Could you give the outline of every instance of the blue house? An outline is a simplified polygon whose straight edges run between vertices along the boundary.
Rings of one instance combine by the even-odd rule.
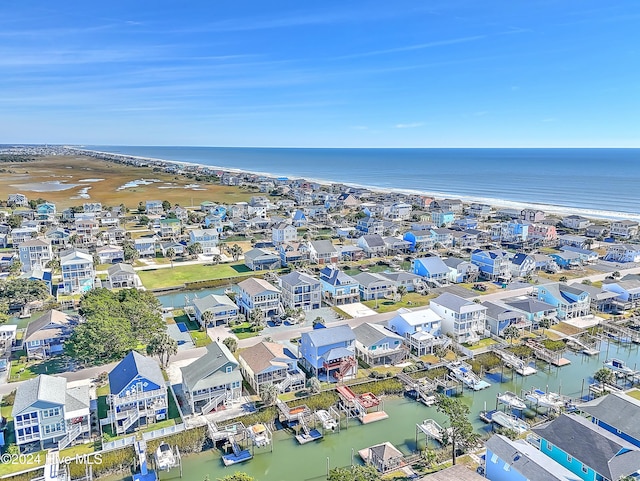
[[[378,365],[383,365],[396,364],[404,360],[408,352],[406,347],[404,346],[402,337],[392,332],[383,326],[376,324],[364,323],[354,328],[353,331],[356,338],[356,348],[357,356],[371,366]]]
[[[592,263],[598,260],[599,256],[597,252],[588,249],[584,249],[579,247],[566,245],[559,248],[564,252],[571,252],[579,254],[580,260],[584,263]]]
[[[403,240],[409,242],[409,249],[411,252],[418,251],[422,251],[427,250],[433,247],[435,243],[430,230],[414,230],[406,232],[403,236]]]
[[[579,405],[579,410],[591,416],[592,422],[628,442],[640,448],[640,424],[638,420],[640,416],[640,401],[624,393],[613,393],[600,397]]]
[[[36,206],[36,219],[39,221],[49,223],[54,222],[56,213],[56,207],[54,203],[49,202],[45,202]]]
[[[467,229],[476,229],[478,226],[478,220],[475,218],[462,218],[464,219],[459,219],[454,221],[454,225],[466,230]]]
[[[339,326],[302,333],[299,350],[299,363],[309,374],[323,380],[333,382],[355,378],[357,371],[357,365],[355,349],[355,335],[348,325]]]
[[[154,359],[142,355],[132,350],[109,374],[110,402],[111,408],[108,414],[113,430],[119,434],[125,433],[135,426],[140,426],[166,419],[168,412],[168,406],[167,389],[161,369]]]
[[[605,283],[602,286],[603,290],[616,293],[617,295],[616,299],[623,302],[628,303],[632,306],[637,305],[640,301],[640,280],[631,278],[627,279],[618,280],[613,282]]]
[[[552,460],[533,446],[523,440],[511,440],[504,436],[496,434],[485,443],[487,450],[485,457],[485,477],[492,481],[536,481],[540,480],[549,481],[576,481],[580,479],[570,471]]]
[[[360,287],[357,281],[336,267],[330,266],[326,266],[320,272],[319,278],[322,284],[323,294],[323,299],[331,304],[338,305],[349,304],[359,302],[360,298]]]
[[[357,220],[356,228],[359,232],[366,235],[369,234],[375,234],[382,235],[384,232],[384,223],[379,219],[369,216]]]
[[[449,268],[440,257],[435,256],[431,257],[421,258],[413,260],[412,265],[412,269],[413,273],[427,279],[443,282],[447,282],[449,275]]]
[[[521,312],[525,315],[525,319],[537,325],[542,318],[553,318],[557,315],[557,311],[556,307],[552,305],[527,296],[523,296],[521,297],[509,299],[504,302],[507,306]]]
[[[580,254],[575,252],[567,251],[563,251],[561,252],[548,254],[560,268],[561,267],[566,269],[575,268],[581,266],[583,262]]]
[[[302,210],[297,210],[293,215],[293,217],[292,222],[295,227],[302,227],[307,225],[308,221],[307,217],[306,216]]]
[[[431,212],[431,222],[435,225],[439,227],[446,226],[450,226],[454,222],[455,218],[455,214],[450,211],[441,211],[437,210]]]
[[[475,249],[471,255],[471,262],[479,267],[480,272],[484,277],[492,280],[496,280],[500,278],[510,278],[511,263],[507,252],[499,250],[487,250]]]
[[[493,335],[502,336],[505,329],[511,325],[513,325],[520,329],[523,329],[532,325],[532,323],[525,319],[525,314],[521,312],[502,305],[486,301],[480,304],[487,308],[487,326]]]
[[[576,286],[559,283],[555,283],[537,287],[537,296],[539,300],[552,305],[557,308],[557,315],[558,319],[573,318],[588,315],[590,312],[590,296],[586,291]]]
[[[584,481],[618,480],[623,477],[631,475],[640,470],[640,449],[632,444],[583,417],[575,414],[563,414],[554,420],[531,430],[540,438],[540,451],[554,461],[563,466]]]

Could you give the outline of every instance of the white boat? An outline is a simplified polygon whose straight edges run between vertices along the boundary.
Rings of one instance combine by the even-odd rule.
[[[318,410],[315,414],[318,419],[322,424],[324,429],[331,430],[335,430],[338,426],[337,421],[332,417],[328,411],[324,410]]]
[[[429,407],[435,404],[437,399],[436,396],[432,395],[426,396],[422,395],[420,399],[422,403]]]
[[[557,393],[549,392],[545,392],[541,390],[537,389],[533,389],[525,395],[526,399],[533,403],[537,406],[544,407],[552,409],[559,409],[565,405],[564,401],[562,397]]]
[[[155,453],[155,458],[156,468],[161,471],[167,471],[176,465],[176,458],[175,454],[170,446],[166,443],[162,442],[158,447]]]
[[[524,421],[510,414],[499,411],[492,412],[491,420],[497,424],[507,429],[513,430],[521,434],[529,430],[529,425]]]
[[[612,358],[604,362],[604,367],[608,369],[617,373],[624,374],[635,374],[635,371],[627,366],[625,362],[616,358]]]
[[[504,404],[513,409],[522,410],[526,409],[526,403],[514,393],[509,391],[507,391],[498,395],[497,398],[500,403]]]
[[[473,372],[471,366],[461,361],[456,361],[448,364],[447,367],[455,378],[461,381],[466,385],[476,391],[490,387],[490,383],[482,380]]]

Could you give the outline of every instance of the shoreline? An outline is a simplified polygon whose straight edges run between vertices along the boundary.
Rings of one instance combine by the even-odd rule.
[[[269,172],[253,171],[229,167],[168,159],[164,159],[86,149],[67,146],[64,147],[80,153],[98,154],[102,156],[119,158],[123,160],[137,160],[151,163],[156,166],[198,167],[203,169],[218,170],[232,173],[258,175],[273,179],[284,178],[291,180],[301,178],[324,186],[341,185],[369,190],[378,193],[396,193],[409,196],[421,196],[439,198],[451,198],[458,199],[465,203],[478,203],[487,204],[494,208],[502,209],[519,209],[532,208],[541,210],[548,214],[561,216],[575,214],[592,219],[609,220],[619,220],[623,219],[640,221],[640,213],[630,213],[614,211],[581,208],[563,205],[534,202],[515,201],[490,197],[462,195],[450,192],[424,191],[413,189],[406,189],[390,187],[386,188],[378,186],[367,185],[354,182],[344,182],[285,174],[278,174]],[[102,158],[108,161],[114,159]]]

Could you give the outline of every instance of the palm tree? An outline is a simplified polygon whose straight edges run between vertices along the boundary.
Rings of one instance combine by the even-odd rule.
[[[238,260],[241,254],[242,256],[243,251],[241,247],[237,244],[234,244],[230,249],[230,253],[232,257],[234,262],[238,261]]]
[[[511,345],[513,344],[513,339],[518,338],[520,334],[520,333],[517,327],[513,325],[510,325],[504,329],[502,336],[506,339],[509,340]]]
[[[313,320],[313,325],[314,329],[317,325],[325,326],[325,320],[323,317],[319,316]]]
[[[278,391],[274,384],[265,384],[260,391],[260,394],[265,405],[268,406],[274,405],[277,399]]]
[[[203,324],[203,327],[206,328],[209,324],[210,322],[214,320],[214,313],[210,310],[205,310],[201,315],[201,320]]]
[[[614,384],[615,380],[615,376],[614,372],[609,369],[603,367],[596,371],[594,375],[594,380],[600,383],[602,389],[604,390],[605,384]]]
[[[219,254],[214,254],[212,257],[212,264],[215,265],[219,264],[221,260],[221,255]]]
[[[407,289],[405,286],[401,285],[399,287],[398,285],[396,292],[400,299],[401,302],[403,297],[403,296],[407,294]]]
[[[9,271],[11,277],[15,277],[19,275],[22,269],[23,264],[20,260],[16,259],[14,259],[10,266]]]
[[[202,253],[203,251],[202,245],[198,242],[194,242],[196,243],[190,244],[187,248],[188,252],[195,258],[197,255]]]
[[[228,337],[223,340],[223,344],[228,348],[230,352],[234,353],[237,349],[238,345],[236,338],[232,337]]]
[[[249,318],[252,325],[252,330],[258,331],[263,325],[265,318],[265,313],[260,309],[256,308],[252,310]]]
[[[173,268],[173,261],[176,255],[175,249],[173,248],[168,248],[166,251],[166,257],[169,258],[171,264],[171,268]]]
[[[52,275],[54,275],[60,272],[61,267],[60,263],[60,259],[58,257],[54,257],[46,263],[45,267],[51,269],[52,273]]]
[[[176,355],[178,347],[177,341],[165,332],[163,332],[153,337],[147,346],[147,355],[158,356],[162,368],[166,367],[169,361],[171,355]]]

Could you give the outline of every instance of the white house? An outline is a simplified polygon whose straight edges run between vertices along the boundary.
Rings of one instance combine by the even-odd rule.
[[[297,236],[297,229],[293,225],[283,222],[282,222],[272,227],[272,240],[275,244],[279,244],[292,242],[296,240]]]
[[[61,256],[60,262],[63,281],[63,291],[67,294],[81,293],[89,290],[94,287],[95,273],[92,255],[86,252],[75,249],[65,255]]]
[[[51,242],[46,239],[36,238],[21,243],[18,248],[20,260],[22,264],[22,271],[26,272],[37,269],[44,269],[46,265],[53,257]]]
[[[430,303],[430,308],[442,318],[442,331],[446,334],[451,334],[456,341],[460,343],[466,342],[471,343],[476,342],[482,338],[486,337],[485,333],[486,327],[486,307],[461,297],[450,293],[444,293],[434,299]]]

